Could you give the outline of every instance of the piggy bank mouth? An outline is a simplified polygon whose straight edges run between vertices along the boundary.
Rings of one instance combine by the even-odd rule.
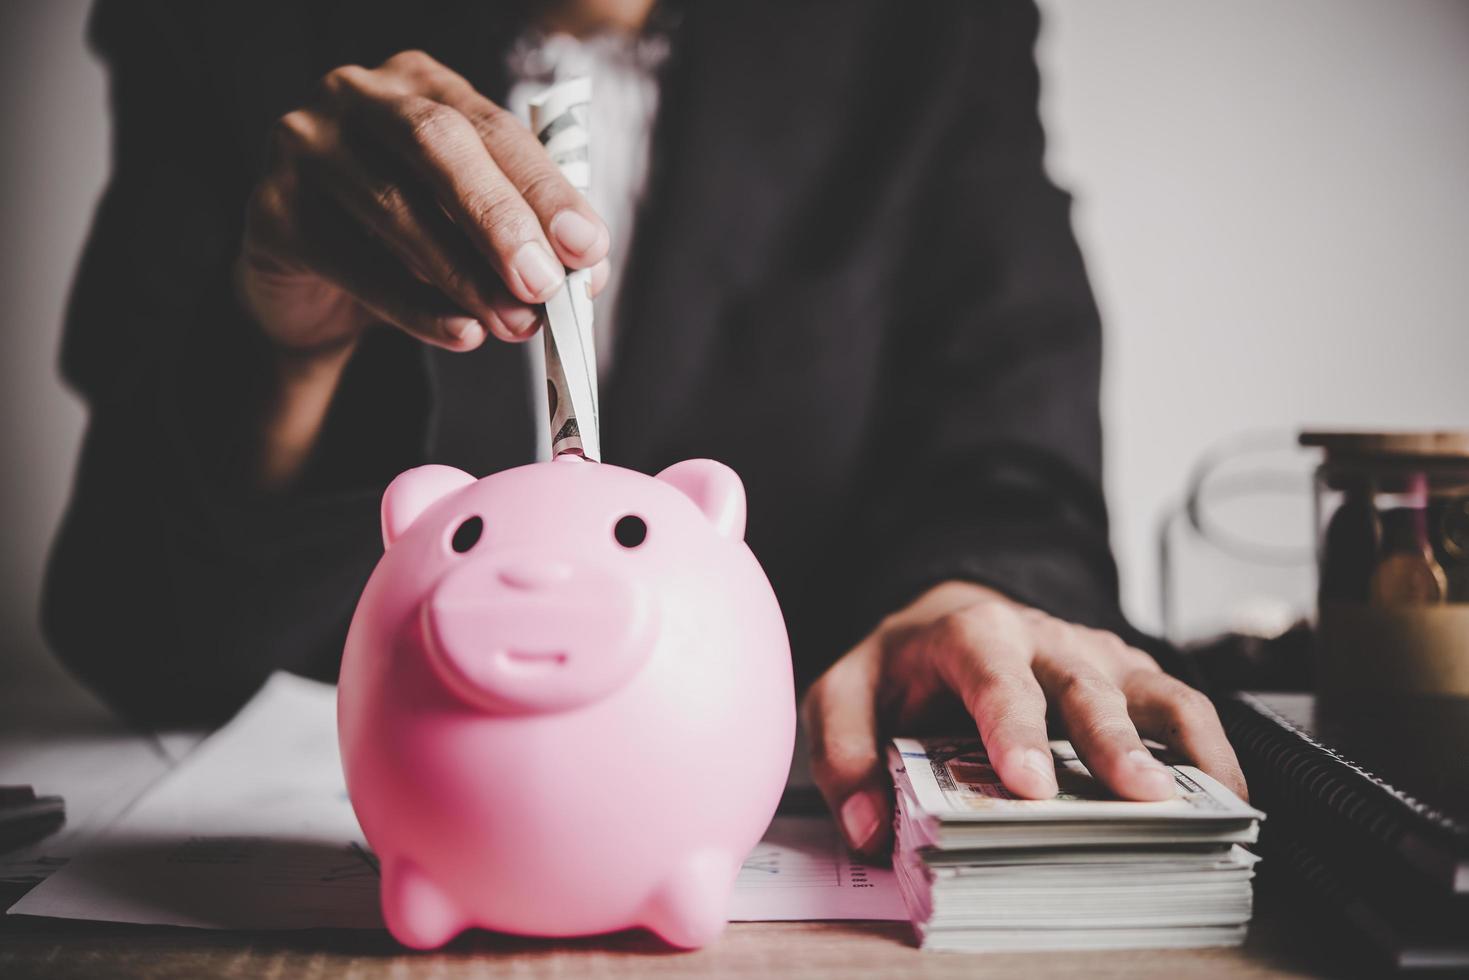
[[[539,671],[551,671],[565,666],[568,661],[568,654],[563,651],[539,652],[510,649],[494,650],[490,656],[497,661],[496,667],[501,670],[518,671],[533,673]]]
[[[556,574],[524,574],[524,564],[513,566],[504,561],[484,560],[464,565],[447,574],[422,606],[422,624],[429,656],[446,686],[478,708],[498,713],[523,713],[569,709],[607,696],[627,682],[645,662],[653,646],[654,619],[652,605],[643,589],[604,570],[557,566]]]

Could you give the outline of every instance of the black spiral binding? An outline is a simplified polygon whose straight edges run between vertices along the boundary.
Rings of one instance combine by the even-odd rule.
[[[1437,808],[1403,792],[1300,729],[1253,695],[1239,694],[1221,705],[1223,719],[1250,783],[1252,800],[1269,814],[1273,808],[1288,816],[1297,827],[1312,828],[1313,836],[1354,838],[1340,842],[1351,847],[1366,841],[1396,853],[1395,861],[1403,861],[1405,837],[1415,838],[1414,864],[1427,873],[1443,874],[1444,868],[1423,868],[1421,850],[1440,852],[1448,874],[1469,850],[1469,826]]]

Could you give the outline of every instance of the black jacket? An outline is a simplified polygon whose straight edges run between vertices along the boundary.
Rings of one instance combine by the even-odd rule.
[[[602,394],[606,460],[650,472],[688,456],[723,459],[744,476],[749,498],[748,542],[769,573],[788,619],[799,676],[807,681],[886,614],[944,578],[975,579],[1072,620],[1122,630],[1100,481],[1099,321],[1068,219],[1069,199],[1046,178],[1033,53],[1038,14],[1028,1],[903,3],[808,0],[688,4],[673,30],[646,202],[625,277],[613,373]],[[318,77],[341,63],[375,64],[396,51],[420,46],[462,73],[493,99],[505,94],[504,50],[522,27],[518,5],[482,0],[454,3],[268,2],[202,5],[183,0],[102,0],[93,16],[92,40],[112,71],[114,170],[85,251],[66,326],[62,370],[92,410],[74,493],[50,566],[43,617],[53,647],[77,674],[128,715],[152,722],[212,721],[229,712],[276,667],[331,678],[356,597],[380,552],[377,499],[397,471],[434,460],[482,474],[531,460],[534,450],[523,349],[490,341],[475,354],[445,354],[380,327],[356,353],[302,486],[286,498],[253,499],[233,476],[250,445],[241,426],[266,374],[264,344],[233,302],[228,275],[272,120],[307,99]]]

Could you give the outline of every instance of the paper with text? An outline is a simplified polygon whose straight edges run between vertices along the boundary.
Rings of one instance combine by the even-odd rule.
[[[13,905],[11,913],[78,919],[224,929],[381,928],[376,861],[367,849],[345,791],[336,739],[334,686],[277,673],[235,719],[197,747],[92,842],[91,846]],[[859,864],[848,858],[828,818],[780,817],[743,866],[730,903],[732,920],[903,919],[905,915],[891,870]]]
[[[765,836],[744,862],[731,898],[730,915],[731,921],[824,920],[907,920],[907,914],[890,868],[869,865],[852,859],[828,817],[779,817],[775,818]]]
[[[230,723],[202,743],[64,868],[32,890],[10,909],[13,913],[137,923],[236,929],[378,926],[377,880],[345,791],[337,749],[334,687],[285,674],[276,674]]]

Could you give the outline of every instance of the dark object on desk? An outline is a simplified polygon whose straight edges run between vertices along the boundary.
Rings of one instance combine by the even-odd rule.
[[[64,800],[59,796],[37,796],[31,786],[0,786],[0,852],[11,850],[39,839],[59,828],[65,821]]]
[[[1362,936],[1397,971],[1463,969],[1469,966],[1469,916],[1461,903],[1437,901],[1384,886],[1361,876],[1309,843],[1309,834],[1285,834],[1277,824],[1266,846],[1270,861],[1265,873],[1284,872],[1305,895],[1312,913],[1329,928],[1347,924],[1351,934]]]
[[[1397,969],[1469,967],[1469,768],[1463,763],[1469,744],[1469,701],[1443,698],[1389,699],[1342,717],[1322,708],[1312,696],[1299,694],[1241,694],[1225,701],[1220,710],[1250,785],[1252,801],[1270,815],[1259,845],[1267,858],[1276,858],[1320,906],[1341,916]]]
[[[1312,632],[1308,622],[1299,621],[1282,634],[1270,638],[1235,632],[1226,633],[1185,646],[1183,652],[1197,684],[1207,691],[1227,692],[1245,690],[1302,691],[1310,689],[1312,682]]]

